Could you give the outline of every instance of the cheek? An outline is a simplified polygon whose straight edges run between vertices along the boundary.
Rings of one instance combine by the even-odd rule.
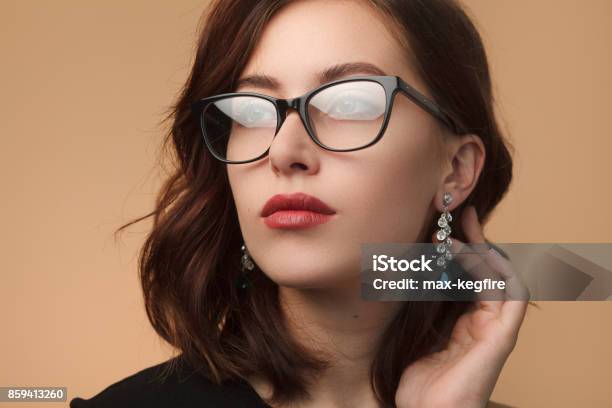
[[[399,118],[390,123],[383,139],[369,151],[364,151],[364,169],[369,169],[363,172],[363,199],[359,210],[364,220],[364,233],[379,241],[393,241],[414,242],[423,228],[426,216],[438,186],[439,176],[439,149],[437,135],[431,125],[414,121],[410,123]]]
[[[236,207],[239,222],[241,226],[245,226],[247,223],[247,217],[251,217],[255,216],[258,209],[255,204],[258,202],[257,197],[252,196],[258,191],[258,187],[252,177],[249,179],[249,165],[244,165],[234,166],[228,165],[227,170],[228,178],[233,197]]]

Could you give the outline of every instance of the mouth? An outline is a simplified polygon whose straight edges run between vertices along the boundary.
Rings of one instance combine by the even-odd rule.
[[[303,193],[295,193],[291,194],[278,194],[271,197],[265,204],[261,211],[260,215],[268,227],[278,229],[300,229],[313,227],[325,223],[332,219],[336,211],[319,199],[313,196]]]

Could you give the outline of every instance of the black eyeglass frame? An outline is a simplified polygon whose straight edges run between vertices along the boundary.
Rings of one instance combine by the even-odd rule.
[[[379,141],[385,133],[391,114],[395,96],[400,90],[418,106],[439,120],[455,134],[461,134],[464,129],[435,102],[428,98],[397,76],[358,76],[336,80],[324,84],[300,96],[294,98],[284,99],[253,92],[237,92],[220,94],[204,98],[192,103],[191,108],[192,114],[198,119],[202,135],[209,151],[216,159],[229,164],[240,164],[254,162],[266,156],[270,150],[270,146],[260,155],[252,159],[237,161],[225,159],[217,154],[206,132],[202,113],[208,104],[225,98],[240,96],[246,96],[262,98],[270,102],[275,106],[277,115],[277,124],[273,139],[276,137],[287,116],[289,108],[296,110],[310,138],[320,147],[327,150],[337,152],[349,152],[364,149],[371,146]],[[326,146],[318,139],[310,125],[307,107],[311,98],[324,89],[342,83],[353,82],[355,81],[369,81],[377,83],[383,87],[386,95],[386,103],[383,123],[377,135],[371,142],[359,147],[347,149],[337,149]]]

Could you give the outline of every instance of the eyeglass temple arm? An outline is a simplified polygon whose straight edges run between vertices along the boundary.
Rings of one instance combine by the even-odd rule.
[[[426,97],[414,88],[398,77],[400,89],[419,106],[440,120],[456,134],[460,134],[463,133],[463,127],[457,124],[455,120],[443,111],[437,104]]]

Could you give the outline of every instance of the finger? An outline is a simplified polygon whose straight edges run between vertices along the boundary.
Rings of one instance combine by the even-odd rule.
[[[497,275],[501,275],[506,282],[506,299],[524,299],[528,298],[528,290],[512,266],[510,262],[493,249],[488,249],[486,254],[484,254],[487,264],[494,266]],[[474,206],[468,207],[467,216],[464,225],[466,234],[473,242],[482,243],[486,243],[482,229],[478,221],[476,211]],[[476,248],[482,250],[485,248]]]
[[[465,214],[462,218],[462,224],[468,243],[467,245],[472,252],[480,255],[483,260],[488,256],[489,245],[486,241],[482,226],[479,221],[477,213],[474,206],[468,206],[465,210]]]
[[[513,268],[510,262],[493,249],[489,249],[484,257],[486,264],[491,266],[498,276],[501,276],[506,283],[505,295],[505,299],[510,300],[524,300],[529,298],[529,291]],[[474,207],[470,205],[467,209],[466,216],[463,223],[466,235],[472,242],[481,243],[486,243],[482,228],[477,218],[477,214]],[[479,268],[474,269],[482,275],[483,271]],[[522,306],[518,306],[519,313]],[[514,307],[510,306],[511,310]]]
[[[469,269],[477,278],[482,279],[490,278],[495,279],[499,278],[499,273],[489,267],[487,263],[488,249],[488,245],[484,236],[482,225],[479,222],[477,213],[474,206],[468,206],[464,211],[461,218],[462,226],[469,244],[465,244],[458,240],[458,243],[463,244],[461,248],[463,253],[470,253],[478,256],[464,257],[470,261],[466,265]]]
[[[509,260],[505,258],[493,248],[488,251],[489,253],[488,260],[494,266],[506,283],[506,300],[529,300],[530,296],[529,291],[527,287],[522,280],[520,275],[516,271]]]
[[[512,330],[515,335],[518,331],[525,316],[527,307],[529,302],[525,300],[507,300],[502,307],[501,318],[505,326]]]
[[[491,251],[491,262],[495,263],[499,269],[506,282],[506,289],[507,299],[502,306],[501,319],[505,326],[517,333],[524,318],[530,297],[529,291],[518,274],[516,273],[509,260],[504,257],[492,248]]]
[[[462,217],[462,223],[466,237],[471,244],[471,248],[480,255],[482,256],[482,262],[476,265],[471,271],[477,279],[483,280],[489,278],[494,281],[504,280],[498,267],[500,267],[499,263],[488,249],[482,226],[479,221],[477,212],[474,206],[467,206],[465,217]],[[506,296],[503,289],[496,289],[493,291],[488,291],[485,293],[479,293],[477,297],[480,299],[490,298],[489,299],[503,300]],[[498,302],[497,304],[483,305],[498,311],[501,306]]]
[[[458,261],[467,274],[474,280],[484,282],[486,278],[492,281],[503,281],[503,277],[497,269],[498,265],[492,259],[493,253],[486,253],[482,255],[478,252],[474,252],[463,249],[460,251],[468,251],[464,253],[461,252],[455,255],[454,259]],[[496,288],[473,293],[477,301],[485,301],[488,299],[504,300],[506,296],[504,289]],[[470,248],[460,240],[456,239],[456,245],[465,248]],[[499,311],[502,305],[487,305],[492,310]]]
[[[464,210],[465,214],[462,215],[462,225],[464,229],[465,234],[467,238],[468,242],[480,244],[486,244],[486,243],[482,227],[478,219],[478,216],[474,206],[469,206]]]

